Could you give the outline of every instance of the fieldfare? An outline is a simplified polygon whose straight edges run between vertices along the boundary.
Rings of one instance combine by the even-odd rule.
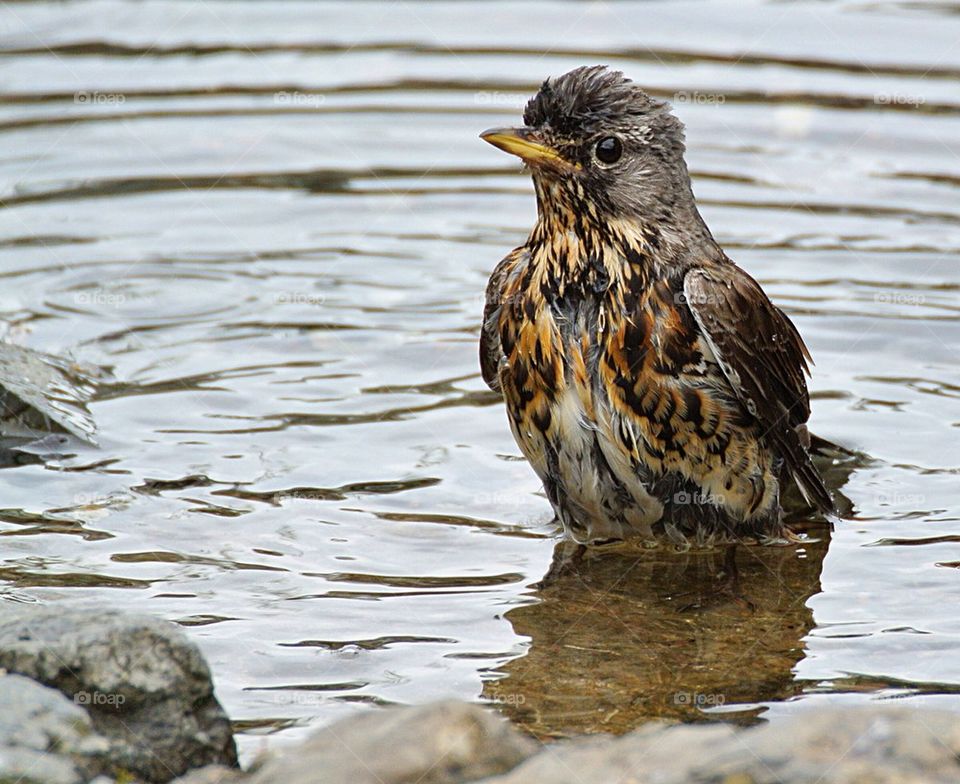
[[[537,474],[567,535],[580,544],[660,535],[689,544],[786,538],[780,495],[792,478],[809,504],[826,513],[833,510],[831,498],[809,455],[808,352],[794,324],[717,244],[697,208],[684,158],[684,128],[666,103],[650,96],[617,71],[587,66],[546,81],[524,109],[524,127],[490,129],[480,136],[490,144],[520,157],[532,172],[539,216],[527,240],[498,263],[488,283],[479,352],[484,381],[503,396],[513,436]]]

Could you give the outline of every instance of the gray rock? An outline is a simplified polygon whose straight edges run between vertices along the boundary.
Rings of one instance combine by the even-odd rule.
[[[539,746],[519,733],[506,721],[494,713],[471,705],[450,701],[419,707],[391,709],[365,713],[342,721],[321,730],[295,750],[266,761],[247,781],[251,784],[317,784],[450,784],[473,781],[509,770],[536,751]]]
[[[197,772],[175,784],[415,784],[450,784],[475,781],[487,784],[728,784],[953,784],[960,780],[960,716],[940,711],[876,708],[810,710],[789,718],[743,731],[726,724],[670,725],[655,722],[624,736],[594,735],[542,746],[526,738],[492,712],[455,701],[412,708],[398,708],[362,714],[325,728],[303,744],[270,757],[251,773],[242,774],[215,768]]]
[[[181,778],[176,779],[172,784],[234,784],[247,781],[246,777],[237,770],[218,765],[213,765],[195,771]]]
[[[116,773],[127,772],[149,783],[164,782],[207,764],[237,765],[236,753],[228,719],[215,698],[209,670],[197,647],[174,625],[147,616],[121,615],[107,611],[44,607],[9,611],[0,622],[0,668],[25,675],[61,691],[87,711],[96,730],[110,742],[109,757]]]
[[[28,749],[16,748],[1,748],[0,753],[0,784],[82,784],[86,781],[69,759],[62,757]]]
[[[7,343],[0,342],[0,430],[5,434],[38,436],[50,431],[68,433],[89,442],[95,441],[96,425],[85,403],[92,395],[95,378],[90,369],[65,359]]]
[[[94,731],[92,723],[86,712],[57,691],[18,675],[1,675],[0,680],[0,783],[17,782],[24,784],[81,784],[109,766],[106,757],[109,748],[108,742]]]
[[[623,737],[595,736],[545,746],[543,751],[507,774],[490,780],[488,784],[514,784],[549,781],[553,784],[596,784],[614,782],[673,784],[701,781],[692,777],[692,767],[698,762],[711,760],[725,750],[737,746],[734,729],[723,725],[693,726],[682,725],[667,727],[661,724],[653,724]],[[723,776],[716,776],[711,782],[724,782]],[[747,779],[736,784],[760,784]]]
[[[943,784],[960,781],[960,716],[939,711],[865,708],[840,710],[812,711],[757,728],[739,731],[725,726],[651,726],[619,738],[582,739],[550,747],[503,776],[487,780],[483,784],[531,784],[549,781],[553,784],[605,784],[612,781],[665,784],[808,784],[815,781],[824,784]]]

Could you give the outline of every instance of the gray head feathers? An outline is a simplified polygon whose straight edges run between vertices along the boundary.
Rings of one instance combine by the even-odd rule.
[[[646,126],[656,133],[669,135],[682,142],[683,126],[670,112],[670,106],[667,102],[653,98],[619,71],[613,71],[602,65],[578,67],[562,76],[546,79],[538,92],[527,104],[524,113],[524,123],[530,128],[547,128],[559,137],[584,139],[597,133],[628,129],[632,126]]]

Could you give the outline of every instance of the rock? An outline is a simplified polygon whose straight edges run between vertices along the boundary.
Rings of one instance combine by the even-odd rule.
[[[692,766],[698,762],[708,762],[724,750],[736,746],[734,728],[721,725],[683,725],[670,727],[657,723],[620,738],[608,736],[595,736],[552,745],[546,750],[507,774],[490,780],[489,784],[516,784],[532,782],[550,782],[554,784],[596,784],[614,782],[637,784],[654,781],[658,784],[685,784],[701,780],[692,778]],[[721,775],[710,779],[711,784],[728,784]],[[760,784],[747,779],[736,784]]]
[[[23,784],[81,784],[108,767],[106,756],[109,749],[109,743],[94,731],[92,723],[86,712],[57,691],[18,675],[2,675],[0,679],[0,782],[19,782]]]
[[[178,629],[162,621],[95,610],[53,610],[19,609],[0,620],[0,666],[38,679],[53,689],[18,675],[0,674],[0,784],[115,784],[119,781],[165,782],[184,773],[174,784],[407,784],[606,784],[613,781],[635,784],[942,784],[960,782],[960,715],[933,710],[897,708],[809,709],[745,731],[726,724],[670,725],[654,722],[623,736],[595,735],[543,746],[525,736],[494,711],[455,701],[367,712],[323,728],[304,743],[258,761],[251,772],[239,772],[228,722],[214,696],[207,668],[198,651]]]
[[[548,781],[554,784],[605,784],[611,781],[666,784],[805,784],[816,782],[823,784],[943,784],[960,781],[960,716],[932,710],[863,709],[810,711],[757,728],[739,731],[727,726],[651,726],[619,738],[582,739],[551,747],[504,775],[489,780],[483,784],[530,784]]]
[[[164,782],[209,763],[236,767],[237,759],[229,721],[215,698],[209,670],[197,647],[174,625],[155,618],[96,610],[57,608],[26,608],[6,613],[0,622],[0,666],[60,690],[88,713],[97,732],[108,740],[111,768],[118,777],[125,772],[151,783]]]
[[[486,784],[714,784],[943,784],[960,782],[960,716],[939,711],[875,708],[811,710],[745,731],[726,724],[669,725],[653,723],[623,736],[597,735],[542,746],[526,738],[492,712],[454,701],[413,708],[398,708],[363,714],[329,726],[299,746],[279,752],[246,775],[216,767],[197,772],[174,784],[366,784],[450,784],[476,781]]]
[[[0,760],[0,784],[82,784],[86,779],[82,778],[73,764],[65,758],[33,750],[17,748],[9,749],[3,748],[0,752],[3,756]]]
[[[86,405],[93,392],[96,381],[94,369],[82,366],[69,360],[0,341],[0,433],[36,437],[48,432],[68,433],[93,444],[96,429],[94,421]]]
[[[317,784],[401,784],[450,784],[474,781],[508,771],[535,752],[540,746],[519,733],[506,721],[494,713],[472,705],[451,701],[410,708],[396,708],[364,713],[324,728],[293,751],[268,760],[247,781],[251,784]]]
[[[247,781],[243,774],[234,769],[218,765],[212,765],[195,771],[181,778],[175,780],[170,784],[234,784],[238,782]]]

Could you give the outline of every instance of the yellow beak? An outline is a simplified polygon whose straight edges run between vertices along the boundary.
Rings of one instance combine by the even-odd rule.
[[[481,133],[480,137],[487,142],[504,151],[517,156],[530,165],[547,165],[570,167],[570,163],[560,156],[557,151],[543,143],[537,137],[535,132],[525,128],[492,128]]]

